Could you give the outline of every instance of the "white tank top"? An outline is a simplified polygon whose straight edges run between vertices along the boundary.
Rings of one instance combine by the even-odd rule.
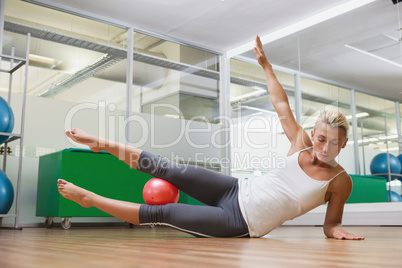
[[[302,215],[320,205],[325,203],[325,196],[329,183],[341,173],[346,171],[340,172],[328,181],[318,181],[308,176],[301,168],[298,161],[299,155],[305,149],[286,157],[286,167],[283,169],[277,169],[264,176],[247,179],[239,179],[239,203],[241,211],[248,226],[250,237],[260,237],[265,235],[286,221]]]

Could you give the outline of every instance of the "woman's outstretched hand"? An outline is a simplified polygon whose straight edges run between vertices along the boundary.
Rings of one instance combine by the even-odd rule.
[[[257,58],[258,62],[263,68],[267,67],[271,67],[271,65],[268,61],[263,50],[262,43],[259,36],[257,34],[256,39],[256,43],[254,48],[254,52]]]

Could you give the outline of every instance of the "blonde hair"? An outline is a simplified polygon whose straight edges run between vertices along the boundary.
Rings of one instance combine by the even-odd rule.
[[[346,136],[347,138],[349,131],[349,124],[344,114],[340,112],[331,110],[326,110],[322,112],[321,113],[316,120],[314,127],[314,131],[321,123],[323,123],[327,124],[334,128],[342,128],[345,130]]]

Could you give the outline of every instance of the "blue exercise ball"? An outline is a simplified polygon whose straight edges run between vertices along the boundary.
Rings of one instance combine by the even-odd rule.
[[[0,170],[0,214],[7,214],[11,207],[14,199],[14,191],[12,183],[4,172]]]
[[[402,202],[402,197],[397,193],[393,191],[391,191],[391,202]],[[389,189],[387,192],[388,203],[390,200]]]
[[[13,112],[11,108],[5,100],[1,97],[0,98],[0,132],[2,132],[11,133],[14,127],[14,116]],[[0,144],[4,143],[9,137],[9,136],[0,135]]]
[[[370,166],[370,170],[373,175],[377,174],[381,174],[388,173],[388,168],[387,153],[381,153],[377,155],[371,160]],[[401,163],[398,158],[391,154],[389,154],[390,165],[390,169],[391,173],[400,174],[402,166]]]
[[[402,166],[402,154],[398,155],[397,157],[401,164]],[[401,175],[402,173],[402,168],[401,170]]]

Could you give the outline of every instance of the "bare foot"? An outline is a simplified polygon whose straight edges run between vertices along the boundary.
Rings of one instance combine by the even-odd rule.
[[[102,140],[101,139],[91,135],[79,129],[73,128],[75,129],[69,130],[71,131],[66,131],[66,135],[74,141],[78,143],[83,144],[89,146],[92,151],[97,152],[101,151],[102,150],[100,145],[102,144]],[[103,145],[105,145],[104,143],[103,141]]]
[[[58,182],[58,189],[60,194],[67,199],[71,200],[86,208],[91,207],[91,196],[94,195],[93,193],[77,186],[71,183],[61,179],[59,179]]]

